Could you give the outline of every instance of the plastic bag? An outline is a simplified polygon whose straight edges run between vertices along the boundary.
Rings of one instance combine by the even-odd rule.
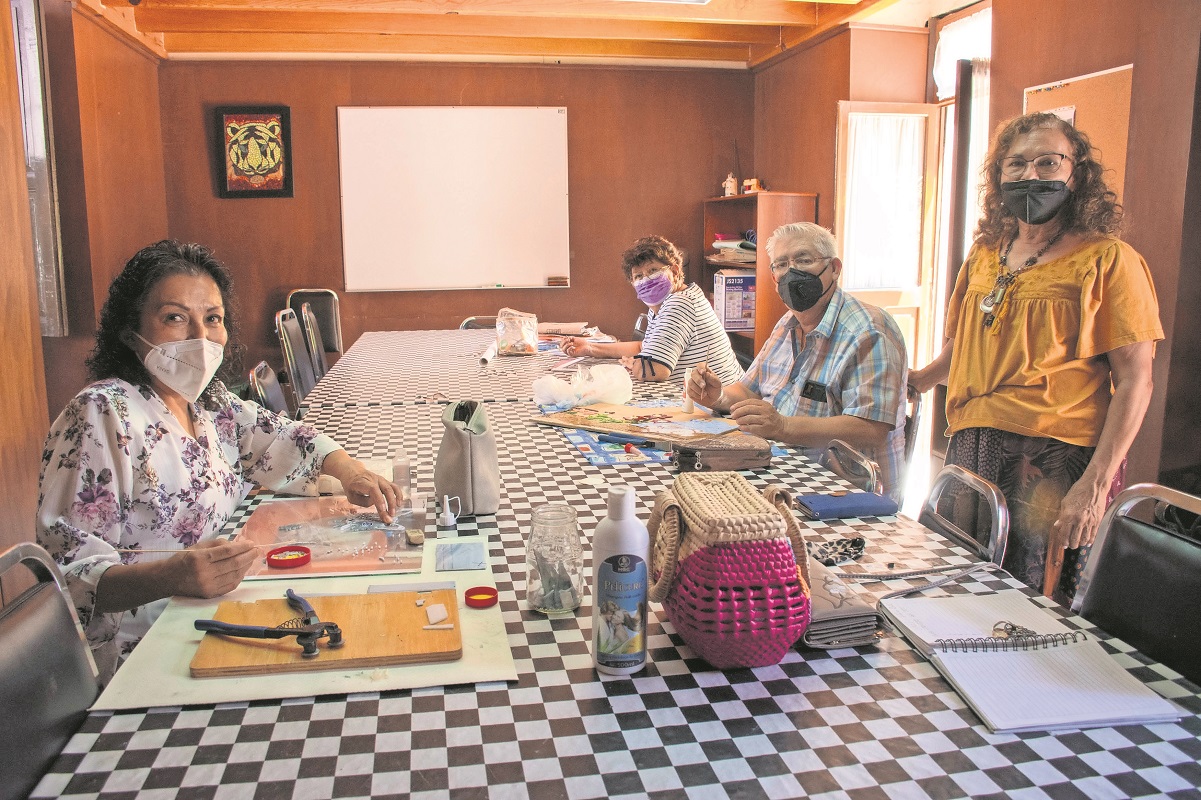
[[[496,325],[497,329],[497,354],[502,356],[515,355],[535,355],[538,351],[538,324],[536,315],[505,307],[498,312]]]
[[[561,411],[592,403],[627,404],[632,398],[632,380],[624,367],[614,364],[599,364],[591,367],[580,367],[572,376],[570,383],[552,375],[546,375],[534,381],[532,386],[535,403]]]
[[[600,364],[587,368],[581,368],[572,378],[572,384],[579,398],[580,404],[605,403],[624,405],[632,399],[632,379],[625,368],[617,364]]]

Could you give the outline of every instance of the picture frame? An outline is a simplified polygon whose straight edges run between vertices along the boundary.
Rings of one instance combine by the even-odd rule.
[[[218,195],[222,198],[268,198],[293,196],[289,106],[219,106],[214,109],[214,120]]]

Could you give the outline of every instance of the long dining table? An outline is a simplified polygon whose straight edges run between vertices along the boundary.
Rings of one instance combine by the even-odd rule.
[[[593,610],[588,596],[574,616],[550,620],[525,605],[526,542],[532,510],[545,503],[564,503],[576,509],[588,564],[590,535],[605,511],[605,484],[622,481],[636,490],[639,516],[646,520],[657,493],[669,488],[676,474],[668,464],[590,465],[559,430],[529,422],[538,413],[529,384],[565,357],[555,352],[478,364],[489,331],[370,332],[356,342],[307,398],[305,418],[360,458],[386,458],[401,445],[412,458],[415,491],[433,493],[433,470],[447,401],[481,400],[497,439],[503,493],[499,513],[460,520],[458,534],[484,540],[518,680],[339,695],[323,691],[317,677],[312,697],[92,712],[37,788],[33,797],[364,798],[598,798],[603,797],[738,798],[1201,797],[1201,689],[1000,572],[980,572],[929,593],[978,593],[1019,587],[1065,624],[1099,639],[1123,666],[1184,710],[1179,722],[1016,734],[992,734],[937,671],[904,638],[885,630],[873,646],[827,650],[794,648],[775,666],[717,671],[695,655],[654,605],[647,614],[647,667],[631,677],[602,676],[593,669],[589,649]],[[802,521],[805,538],[822,543],[859,535],[867,541],[862,557],[839,568],[852,573],[972,564],[969,552],[905,517]],[[796,451],[789,450],[767,469],[742,473],[757,487],[780,483],[794,491],[833,491],[846,485]],[[853,585],[867,599],[927,580],[917,577]],[[678,384],[639,385],[639,398],[670,397]],[[432,514],[426,532],[438,532]]]

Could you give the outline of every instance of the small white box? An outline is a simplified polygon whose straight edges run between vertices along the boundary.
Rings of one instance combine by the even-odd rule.
[[[713,301],[716,314],[726,330],[755,330],[755,271],[750,269],[721,269],[714,274],[714,284]]]

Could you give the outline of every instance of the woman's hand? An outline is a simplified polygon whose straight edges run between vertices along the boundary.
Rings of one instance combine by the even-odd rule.
[[[716,406],[721,397],[723,388],[720,378],[703,362],[691,369],[691,376],[685,388],[686,393],[696,402],[708,408],[716,410]]]
[[[208,599],[223,595],[236,588],[258,555],[256,546],[248,541],[238,539],[232,540],[214,538],[203,541],[171,557],[171,570],[175,575],[172,594]]]
[[[560,343],[560,348],[564,354],[570,357],[593,356],[591,345],[587,340],[575,337],[564,337]]]
[[[363,507],[373,506],[386,524],[391,524],[395,511],[400,507],[402,500],[402,492],[399,487],[377,474],[368,470],[362,462],[352,458],[342,449],[327,455],[321,470],[339,480],[349,501]]]
[[[392,523],[393,513],[401,507],[402,493],[399,487],[379,475],[364,468],[361,472],[342,484],[347,498],[354,504],[365,507],[374,507],[383,521],[388,524]]]
[[[1108,492],[1108,487],[1099,488],[1086,476],[1071,486],[1060,504],[1059,516],[1053,524],[1056,535],[1051,539],[1061,541],[1063,547],[1074,549],[1084,545],[1090,545],[1095,539],[1101,519],[1105,511]]]
[[[730,409],[730,417],[738,424],[740,429],[748,433],[768,439],[784,440],[785,418],[771,403],[761,399],[753,398],[735,402]]]

